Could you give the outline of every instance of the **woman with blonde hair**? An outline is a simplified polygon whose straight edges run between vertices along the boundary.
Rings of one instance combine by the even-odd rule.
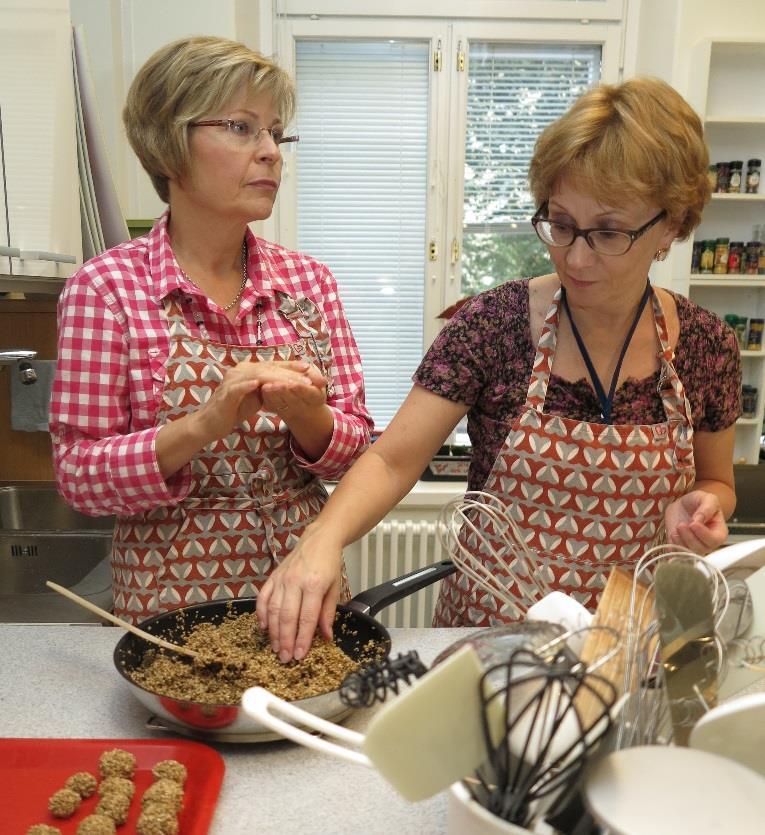
[[[615,565],[631,566],[652,543],[667,540],[705,554],[724,543],[735,500],[732,463],[734,424],[740,412],[740,361],[734,333],[716,317],[676,293],[652,287],[647,275],[653,260],[662,261],[674,240],[686,238],[698,223],[709,196],[706,174],[708,155],[699,118],[677,92],[659,80],[638,77],[619,85],[602,85],[586,93],[539,137],[530,167],[530,184],[537,208],[531,223],[549,252],[555,271],[548,275],[507,282],[470,300],[444,328],[415,374],[414,387],[386,432],[351,468],[316,521],[308,527],[298,546],[270,577],[257,601],[259,615],[283,661],[304,655],[317,622],[327,635],[339,587],[342,548],[374,526],[410,489],[434,453],[466,413],[473,449],[468,488],[493,494],[506,502],[536,558],[534,569],[552,585],[593,608],[608,572]],[[454,575],[442,583],[434,625],[490,625],[504,618],[466,576]],[[523,594],[487,553],[478,553],[510,589]]]
[[[133,621],[190,603],[254,594],[323,506],[327,496],[320,478],[337,478],[368,444],[372,421],[365,407],[359,355],[329,270],[309,257],[255,237],[247,224],[270,217],[280,183],[283,147],[299,139],[287,132],[295,105],[293,82],[276,64],[239,43],[215,37],[191,37],[166,45],[148,59],[131,85],[123,115],[129,141],[167,209],[147,235],[108,250],[85,264],[68,282],[59,302],[59,359],[51,406],[51,427],[58,487],[71,504],[87,514],[117,514],[112,557],[115,613]]]

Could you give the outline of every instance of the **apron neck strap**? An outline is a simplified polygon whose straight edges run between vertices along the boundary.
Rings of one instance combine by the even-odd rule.
[[[561,301],[570,323],[572,331],[589,374],[600,404],[603,423],[612,424],[611,416],[616,388],[621,368],[627,351],[641,316],[653,291],[648,280],[636,312],[622,346],[616,366],[613,373],[608,393],[606,393],[595,368],[585,344],[575,323],[569,307],[565,288],[561,287]]]

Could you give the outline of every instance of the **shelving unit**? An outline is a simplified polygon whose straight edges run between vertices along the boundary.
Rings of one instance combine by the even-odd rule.
[[[765,159],[765,88],[762,83],[765,73],[765,42],[733,41],[709,41],[699,51],[698,80],[706,79],[706,90],[701,90],[697,106],[704,121],[711,162],[738,160],[746,161],[751,158]],[[723,318],[727,313],[749,318],[765,318],[765,276],[689,274],[688,295],[693,301]],[[753,239],[753,226],[759,225],[765,233],[765,178],[757,194],[714,194],[695,233],[696,241],[725,237],[745,243]],[[758,393],[755,418],[742,418],[737,422],[734,458],[737,463],[758,464],[765,409],[765,351],[742,350],[742,384],[757,387]],[[691,250],[689,246],[686,251],[690,260]]]

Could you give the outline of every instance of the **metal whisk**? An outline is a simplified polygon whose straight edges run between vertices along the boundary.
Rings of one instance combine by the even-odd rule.
[[[512,517],[512,507],[493,494],[470,490],[462,497],[450,501],[441,510],[437,525],[440,541],[454,562],[463,573],[497,601],[497,608],[514,620],[522,619],[531,605],[552,591],[546,579],[538,569],[536,556],[528,546],[522,532]]]
[[[481,681],[484,735],[489,759],[476,773],[476,779],[466,781],[475,799],[494,815],[524,827],[541,814],[553,815],[570,801],[584,766],[611,727],[610,711],[616,697],[616,690],[609,682],[580,663],[572,664],[570,655],[564,652],[545,656],[526,649],[514,651],[507,661],[487,669]],[[597,711],[588,710],[586,717],[580,707],[584,698],[591,705],[593,699],[598,707]]]

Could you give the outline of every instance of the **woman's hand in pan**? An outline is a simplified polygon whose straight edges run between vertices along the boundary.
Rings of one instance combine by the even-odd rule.
[[[256,612],[262,629],[267,629],[273,649],[283,663],[304,657],[310,648],[317,626],[326,640],[331,640],[337,602],[339,598],[342,567],[342,549],[340,545],[322,540],[321,533],[309,526],[296,547],[273,571],[258,594]]]
[[[253,419],[264,404],[263,387],[268,384],[277,383],[296,389],[314,389],[313,383],[307,372],[311,365],[304,361],[292,362],[243,362],[228,370],[208,401],[194,415],[208,442],[227,436],[242,420]]]
[[[310,413],[325,405],[327,400],[326,392],[327,386],[326,379],[316,366],[308,363],[303,364],[307,366],[304,375],[304,379],[298,382],[290,377],[280,378],[275,378],[264,383],[261,388],[261,393],[263,408],[277,414],[288,424],[296,419],[308,417]],[[311,382],[307,387],[304,382],[305,377]],[[287,363],[275,363],[274,365],[284,365]]]
[[[728,529],[718,496],[713,493],[702,490],[694,490],[669,505],[665,512],[665,525],[668,543],[685,546],[699,555],[709,554],[724,544],[728,535]]]

